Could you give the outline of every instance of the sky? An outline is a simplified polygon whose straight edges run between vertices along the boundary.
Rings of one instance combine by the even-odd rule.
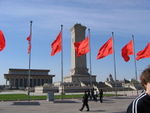
[[[0,30],[2,30],[5,36],[6,42],[6,48],[0,52],[0,84],[5,84],[4,73],[8,73],[9,68],[28,68],[28,63],[29,57],[27,53],[28,43],[26,39],[29,34],[30,30],[30,21],[33,20],[32,44],[31,67],[33,69],[49,69],[51,74],[55,74],[54,82],[60,81],[61,79],[60,52],[54,56],[50,56],[51,49],[50,46],[53,41],[54,41],[60,30],[60,26],[63,25],[63,29],[64,61],[64,71],[63,75],[67,77],[70,73],[71,67],[71,36],[70,29],[77,23],[81,24],[85,26],[91,30],[91,47],[92,69],[92,74],[97,76],[97,81],[105,81],[109,74],[112,74],[114,78],[114,69],[113,54],[99,60],[95,60],[99,49],[111,36],[111,33],[114,32],[115,44],[116,66],[116,76],[118,80],[128,79],[135,78],[134,56],[132,55],[129,57],[131,58],[129,62],[125,62],[121,56],[121,48],[131,40],[133,34],[135,38],[135,51],[136,53],[144,48],[150,40],[149,28],[150,24],[150,0],[0,0]],[[145,58],[137,61],[137,68],[138,78],[143,69],[144,69],[150,64],[149,62],[150,58]],[[89,54],[87,54],[87,66],[89,69]],[[86,34],[87,36],[87,29]]]

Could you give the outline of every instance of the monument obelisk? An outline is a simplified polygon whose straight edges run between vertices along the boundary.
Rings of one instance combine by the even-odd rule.
[[[96,82],[96,76],[94,75],[90,75],[88,72],[87,64],[86,55],[83,55],[79,57],[76,56],[74,45],[74,42],[78,42],[84,40],[85,38],[85,33],[86,27],[81,25],[82,24],[75,24],[71,29],[71,71],[69,76],[64,77],[64,82],[77,82],[81,83],[79,82],[87,83]]]

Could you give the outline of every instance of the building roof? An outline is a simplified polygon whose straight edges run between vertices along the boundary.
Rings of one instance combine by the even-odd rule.
[[[14,68],[10,68],[8,73],[6,74],[4,74],[4,78],[11,77],[13,77],[18,76],[16,77],[21,76],[25,76],[23,77],[29,76],[29,69],[22,69]],[[49,74],[49,71],[51,70],[45,69],[31,69],[30,72],[30,76],[37,77],[35,76],[48,77],[55,77],[55,75],[53,75]]]
[[[9,68],[9,71],[28,71],[29,69],[25,69],[13,68]],[[46,69],[30,69],[32,71],[37,71],[50,72],[50,70]]]
[[[28,76],[28,74],[4,74],[4,77],[9,76]],[[35,75],[36,74],[32,74],[29,76],[48,76],[55,77],[55,75],[43,75],[39,74]]]

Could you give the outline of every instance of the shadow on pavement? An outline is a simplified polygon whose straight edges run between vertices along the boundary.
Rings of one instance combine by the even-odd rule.
[[[119,97],[112,97],[112,99],[133,99],[137,96],[132,96],[128,97],[130,96],[125,97],[121,97],[117,96]]]
[[[54,103],[78,103],[80,102],[69,100],[55,100]]]
[[[37,106],[41,104],[38,102],[13,102],[12,106],[13,105],[36,105]]]
[[[124,111],[120,112],[112,112],[115,113],[127,113]]]
[[[103,103],[111,103],[109,104],[115,103],[113,99],[103,99]]]
[[[90,112],[106,112],[106,110],[89,110],[91,111],[87,111]]]

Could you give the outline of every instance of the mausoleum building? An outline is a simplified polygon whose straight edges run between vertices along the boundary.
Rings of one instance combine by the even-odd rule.
[[[25,88],[29,86],[28,82],[29,80],[29,69],[11,69],[13,68],[9,69],[9,70],[8,74],[4,74],[4,78],[6,79],[6,85],[9,85],[11,89],[12,88]],[[53,77],[56,75],[49,75],[50,70],[38,69],[31,69],[30,72],[30,87],[41,86],[42,86],[46,83],[48,84],[52,84],[53,80]]]

